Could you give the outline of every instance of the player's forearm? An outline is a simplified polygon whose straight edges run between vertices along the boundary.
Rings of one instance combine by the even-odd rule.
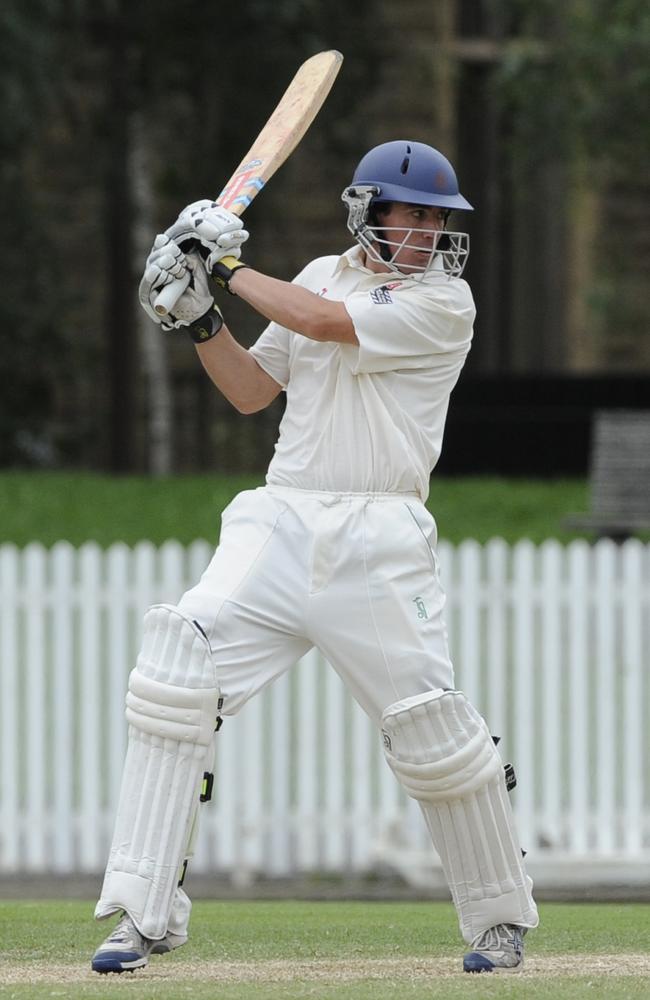
[[[234,339],[224,325],[216,336],[204,343],[196,346],[197,353],[205,370],[214,384],[231,404],[242,413],[254,413],[268,406],[281,390],[281,386],[259,367],[253,356]]]
[[[352,321],[342,302],[328,300],[300,286],[268,276],[247,267],[238,269],[233,275],[230,284],[231,290],[264,317],[276,322],[290,330],[317,341],[329,341],[358,344]]]

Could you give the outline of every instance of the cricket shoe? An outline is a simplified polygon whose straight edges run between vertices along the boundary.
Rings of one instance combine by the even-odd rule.
[[[495,972],[509,972],[520,971],[523,966],[523,936],[525,930],[516,925],[508,924],[500,924],[490,928],[475,938],[471,944],[472,950],[464,956],[463,965],[464,971],[470,973]]]
[[[98,973],[120,973],[147,966],[150,955],[163,954],[183,945],[187,941],[187,937],[168,932],[166,936],[159,940],[152,940],[142,935],[135,926],[131,918],[125,913],[111,934],[99,947],[92,958],[91,969]]]

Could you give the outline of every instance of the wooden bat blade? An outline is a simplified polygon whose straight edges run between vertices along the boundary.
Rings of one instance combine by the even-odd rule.
[[[300,67],[268,121],[222,191],[217,200],[220,205],[237,215],[244,211],[270,178],[294,150],[305,134],[325,100],[341,67],[343,55],[335,50],[328,50],[311,57]]]
[[[271,116],[216,200],[219,204],[234,214],[241,215],[268,181],[294,150],[307,131],[325,100],[341,67],[343,55],[335,49],[315,54],[301,65]],[[164,287],[155,300],[154,309],[158,315],[165,316],[170,312],[189,281],[179,278]]]

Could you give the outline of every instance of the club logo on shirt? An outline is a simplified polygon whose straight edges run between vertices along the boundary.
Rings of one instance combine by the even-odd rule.
[[[376,304],[389,304],[393,301],[389,291],[385,286],[381,286],[370,292],[370,299]]]
[[[390,292],[394,289],[400,287],[401,281],[397,281],[381,285],[370,293],[371,300],[376,304],[390,304],[393,300]]]

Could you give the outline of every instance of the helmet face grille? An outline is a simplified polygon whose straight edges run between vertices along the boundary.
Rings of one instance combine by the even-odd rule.
[[[412,278],[420,278],[429,273],[437,273],[446,278],[461,277],[469,255],[469,234],[442,230],[413,229],[407,230],[395,227],[377,227],[367,226],[357,234],[357,240],[371,259],[375,260],[391,271]],[[405,264],[399,260],[404,251],[417,251],[422,261],[414,264]],[[432,248],[426,251],[422,249],[422,236],[432,236]]]
[[[461,277],[469,255],[469,237],[467,233],[449,231],[445,229],[430,229],[378,226],[373,210],[374,203],[382,200],[376,185],[355,184],[345,189],[342,194],[342,199],[348,208],[347,227],[369,258],[381,264],[384,269],[416,279],[428,273],[437,273],[446,278]],[[404,264],[400,257],[403,251],[418,251],[417,256],[410,255],[417,263]],[[422,237],[429,238],[430,249],[425,249],[428,241]]]

